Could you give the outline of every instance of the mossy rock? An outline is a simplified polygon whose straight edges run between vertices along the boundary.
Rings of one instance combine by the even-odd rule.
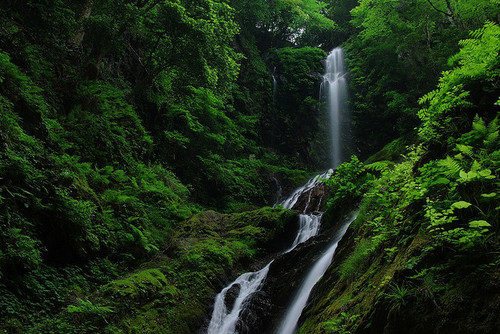
[[[106,320],[108,324],[105,331],[112,332],[143,333],[192,333],[198,330],[209,313],[215,295],[224,285],[246,269],[251,261],[259,261],[280,244],[279,238],[283,234],[293,234],[296,222],[296,213],[284,209],[274,208],[263,208],[258,210],[234,214],[222,214],[212,211],[201,212],[182,223],[174,232],[168,250],[152,262],[144,264],[140,270],[128,276],[104,285],[91,299],[97,304],[113,308],[114,313],[107,316]],[[88,319],[87,328],[101,328],[103,323],[97,323],[92,319]],[[77,321],[67,312],[61,316],[70,323]]]
[[[175,286],[171,285],[163,273],[158,269],[147,269],[138,272],[124,279],[114,281],[101,288],[100,292],[104,296],[108,296],[111,298],[123,297],[132,300],[141,300],[150,297],[162,296],[173,299],[179,297],[180,293],[179,291]]]

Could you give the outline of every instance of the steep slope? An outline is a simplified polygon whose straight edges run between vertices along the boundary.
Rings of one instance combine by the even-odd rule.
[[[471,34],[471,39],[461,42],[462,50],[452,58],[457,65],[450,71],[444,72],[437,89],[421,99],[429,106],[418,113],[423,123],[419,129],[420,139],[418,143],[409,147],[401,162],[377,162],[365,166],[356,159],[341,165],[328,185],[333,189],[328,210],[335,212],[361,199],[360,212],[347,237],[343,239],[333,264],[318,285],[313,298],[303,315],[301,333],[496,333],[499,327],[500,293],[498,278],[500,273],[499,194],[500,140],[498,119],[500,26],[490,23]]]

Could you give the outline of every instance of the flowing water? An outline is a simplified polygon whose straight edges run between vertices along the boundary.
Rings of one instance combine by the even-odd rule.
[[[274,201],[275,205],[279,204],[281,200],[282,196],[282,189],[281,185],[279,181],[273,173],[271,176],[271,178],[274,182],[276,186],[276,190],[274,198]]]
[[[332,143],[332,158],[333,168],[337,168],[344,160],[344,141],[347,134],[345,127],[347,119],[347,85],[345,63],[343,50],[340,48],[334,48],[329,54],[326,60],[326,68],[321,89],[323,93],[326,97],[330,119],[330,132]]]
[[[339,166],[344,160],[343,150],[346,145],[342,142],[346,132],[345,126],[347,115],[347,85],[343,49],[337,48],[330,52],[326,60],[326,69],[321,88],[320,95],[326,95],[331,126],[332,150],[332,157],[333,169]],[[212,315],[207,334],[230,334],[235,333],[240,314],[254,293],[258,291],[267,277],[272,260],[265,267],[258,271],[243,274],[221,291],[216,297]],[[316,263],[308,274],[286,315],[279,329],[279,334],[291,334],[295,332],[298,321],[314,286],[326,271],[332,260],[338,243],[355,217],[345,220],[338,232],[334,237],[332,244]],[[299,228],[291,247],[283,253],[290,252],[299,244],[318,234],[320,226],[322,214],[313,212],[319,210],[321,203],[317,204],[316,210],[309,207],[313,189],[332,173],[332,169],[311,179],[302,187],[298,189],[280,204],[285,208],[292,210],[302,195],[307,194],[308,198],[303,213],[299,215]],[[239,289],[238,294],[230,310],[226,306],[226,293],[233,288]],[[273,72],[273,105],[275,102],[277,87],[277,81]]]
[[[297,323],[308,300],[310,294],[313,288],[326,271],[332,261],[339,242],[347,230],[349,226],[356,218],[356,213],[344,221],[334,238],[331,245],[314,265],[309,272],[301,286],[291,306],[287,311],[284,319],[277,333],[280,334],[292,334],[296,332]]]
[[[216,297],[211,321],[208,329],[208,333],[218,334],[227,333],[234,333],[239,316],[240,313],[244,307],[244,302],[246,302],[251,294],[257,291],[266,277],[270,266],[273,261],[271,261],[262,269],[256,272],[252,272],[246,273],[240,276],[233,282],[222,290]],[[226,293],[234,286],[239,286],[240,290],[231,310],[228,310],[225,304]]]
[[[215,298],[214,308],[207,332],[209,334],[228,334],[236,332],[236,327],[240,314],[254,293],[257,292],[266,278],[271,264],[274,260],[266,265],[263,269],[255,272],[244,273],[220,292]],[[303,186],[298,189],[287,199],[280,204],[285,208],[292,209],[295,205],[302,194],[308,194],[308,201],[303,213],[299,215],[299,228],[296,236],[290,248],[283,253],[291,252],[297,245],[309,239],[317,234],[319,230],[321,218],[321,214],[307,213],[311,198],[313,189],[329,177],[332,169],[322,174],[316,176],[310,180]],[[239,287],[238,294],[231,309],[228,309],[225,302],[227,292],[234,287]]]

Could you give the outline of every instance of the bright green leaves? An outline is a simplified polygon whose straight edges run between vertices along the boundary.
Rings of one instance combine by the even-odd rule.
[[[498,186],[497,177],[494,172],[498,163],[499,158],[497,154],[499,143],[491,144],[487,138],[497,138],[493,134],[498,132],[498,126],[496,120],[486,125],[482,119],[475,119],[472,131],[464,134],[457,141],[456,149],[457,155],[428,164],[421,169],[423,182],[429,183],[428,188],[433,191],[429,193],[435,200],[430,200],[425,210],[430,223],[429,229],[438,243],[452,244],[461,248],[468,248],[476,246],[482,243],[490,232],[491,225],[487,221],[494,221],[499,217],[494,209],[494,203],[497,196]],[[441,182],[437,180],[448,180]],[[433,177],[438,179],[433,181]],[[475,220],[470,221],[471,217]]]
[[[469,227],[474,228],[491,227],[491,224],[490,224],[484,220],[477,220],[469,222]],[[484,230],[487,231],[487,230],[488,229]]]
[[[459,174],[459,178],[458,181],[464,183],[473,181],[490,180],[495,179],[495,177],[490,169],[483,169],[479,161],[475,160],[473,160],[471,169],[469,172],[463,171],[465,170],[460,170]]]
[[[449,244],[457,247],[461,249],[469,248],[480,245],[484,241],[486,236],[489,234],[491,225],[484,220],[474,220],[465,224],[461,218],[463,214],[456,211],[469,210],[477,211],[477,208],[473,208],[471,203],[463,201],[459,201],[454,203],[446,210],[446,202],[435,202],[428,200],[424,215],[429,219],[430,224],[426,227],[432,234],[437,245]]]
[[[115,311],[111,307],[96,305],[87,299],[83,299],[77,298],[78,305],[67,305],[67,313],[75,313],[80,314],[84,317],[94,317],[92,316],[102,317],[102,320],[106,321],[106,315]]]
[[[356,156],[352,156],[351,160],[340,165],[336,170],[334,175],[324,183],[332,190],[333,195],[331,199],[329,200],[328,205],[338,208],[345,206],[351,206],[356,204],[355,202],[359,200],[362,195],[364,190],[366,190],[366,185],[362,182],[367,180],[361,176],[367,175],[367,170],[364,165]]]
[[[469,207],[473,204],[463,201],[458,201],[460,202],[456,202],[451,205],[451,208],[456,209],[464,209]]]
[[[332,30],[335,26],[334,22],[325,16],[326,3],[314,0],[252,0],[251,6],[247,0],[232,0],[231,3],[237,10],[238,14],[238,20],[251,29],[259,29],[262,34],[270,34],[276,45],[291,43],[298,44],[319,44],[325,41],[318,41],[316,35],[323,33],[321,32]]]
[[[421,109],[418,114],[423,123],[419,131],[421,138],[427,141],[437,141],[454,129],[452,116],[456,115],[461,109],[473,106],[470,100],[470,93],[464,86],[480,85],[486,99],[490,99],[486,93],[500,76],[498,53],[500,49],[500,26],[493,23],[488,23],[482,28],[470,34],[472,39],[460,41],[461,51],[451,58],[450,62],[459,65],[451,70],[444,72],[437,89],[423,96],[420,100],[420,104],[428,104],[427,108]],[[485,108],[492,108],[492,104],[496,101],[497,96],[493,96],[494,100]]]
[[[165,132],[166,138],[170,144],[176,144],[178,147],[173,146],[169,148],[170,152],[176,154],[205,155],[209,152],[217,153],[228,152],[239,152],[245,145],[245,140],[241,134],[238,125],[225,114],[223,103],[211,90],[207,89],[190,87],[190,92],[184,106],[173,106],[171,110],[166,116],[170,121],[168,126],[172,129]]]

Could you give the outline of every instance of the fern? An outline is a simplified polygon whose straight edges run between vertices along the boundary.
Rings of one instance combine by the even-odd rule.
[[[474,150],[472,146],[467,145],[457,144],[456,146],[459,151],[464,154],[470,157],[472,157],[474,154]]]
[[[447,158],[443,160],[439,161],[439,166],[444,167],[444,174],[449,177],[457,177],[459,176],[461,172],[464,172],[464,170],[460,165],[458,161],[454,159],[449,156],[447,156]]]

